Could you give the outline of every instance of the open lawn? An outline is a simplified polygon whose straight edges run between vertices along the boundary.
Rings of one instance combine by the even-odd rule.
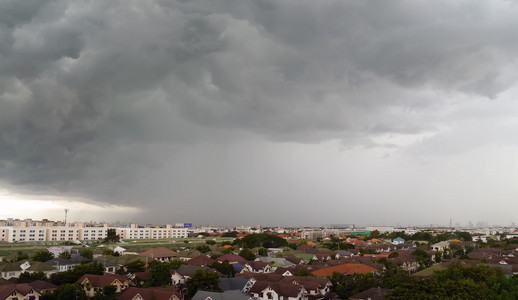
[[[232,242],[234,238],[211,237],[207,238],[196,238],[174,239],[152,239],[130,240],[123,240],[122,243],[110,244],[106,244],[99,241],[86,241],[85,244],[97,254],[101,254],[104,249],[120,246],[124,248],[129,252],[141,252],[152,248],[161,247],[176,249],[179,251],[183,250],[187,248],[193,249],[200,245],[205,245],[207,240],[215,240],[217,244],[224,242]],[[74,249],[79,249],[83,246],[68,242],[28,242],[10,243],[0,242],[0,257],[7,256],[21,251],[30,255],[34,252],[52,247],[68,245],[73,246]]]

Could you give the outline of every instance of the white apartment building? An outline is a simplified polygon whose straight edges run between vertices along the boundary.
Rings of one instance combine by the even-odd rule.
[[[171,225],[166,225],[166,227],[154,227],[139,228],[137,224],[131,224],[130,228],[116,228],[116,232],[118,236],[122,239],[154,239],[177,238],[184,238],[188,237],[188,228],[175,228]]]
[[[78,223],[71,226],[30,226],[27,224],[22,224],[22,226],[4,226],[0,227],[0,241],[9,242],[27,242],[38,241],[42,242],[51,241],[70,241],[83,240],[83,241],[103,239],[107,237],[108,229],[112,228],[105,224],[104,227],[86,227],[86,224]],[[138,224],[132,224],[131,228],[124,228],[120,227],[114,228],[121,239],[155,239],[178,238],[184,238],[188,237],[188,228],[175,228],[171,225],[168,225],[164,228],[149,228],[138,228]]]
[[[79,232],[79,239],[77,240],[94,240],[103,239],[107,237],[108,233],[108,227],[83,227]]]
[[[9,242],[14,242],[35,241],[47,241],[47,232],[46,227],[32,227],[12,226],[7,227],[0,227],[0,237],[2,241]]]
[[[7,226],[5,227],[0,227],[0,241],[11,242],[42,241],[64,241],[87,240],[92,240],[103,239],[107,237],[107,227],[80,227],[58,226],[47,227],[45,226],[32,226],[28,227],[22,226]]]

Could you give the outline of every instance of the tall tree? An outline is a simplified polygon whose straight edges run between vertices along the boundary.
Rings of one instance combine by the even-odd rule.
[[[107,236],[104,240],[105,243],[113,243],[118,242],[120,241],[120,237],[116,234],[116,230],[113,228],[111,228],[107,230]]]
[[[220,263],[216,262],[211,265],[210,266],[210,267],[215,269],[226,277],[229,278],[234,277],[235,275],[235,271],[232,265],[226,260],[224,262]]]
[[[221,291],[218,285],[219,281],[219,277],[218,277],[217,273],[211,272],[207,273],[202,269],[198,269],[195,273],[191,278],[187,279],[185,285],[187,289],[187,296],[189,300],[195,295],[198,290],[213,291]]]
[[[63,251],[65,252],[62,252],[57,256],[61,258],[70,259],[71,257],[71,252],[67,251]]]
[[[32,260],[36,261],[45,262],[53,259],[54,257],[54,255],[50,252],[47,250],[40,250],[36,252],[35,252],[33,256],[32,255]]]
[[[54,294],[56,300],[85,300],[87,299],[86,295],[84,291],[81,287],[76,284],[63,284],[65,285],[60,285]]]
[[[154,261],[150,263],[150,272],[146,280],[146,285],[151,287],[162,286],[167,286],[172,284],[170,270],[168,264],[161,263]]]
[[[256,255],[249,249],[245,248],[240,251],[238,255],[244,258],[249,261],[252,261],[256,259]]]
[[[81,248],[83,249],[79,250],[80,255],[84,257],[89,259],[93,259],[93,250],[92,250],[88,248]]]

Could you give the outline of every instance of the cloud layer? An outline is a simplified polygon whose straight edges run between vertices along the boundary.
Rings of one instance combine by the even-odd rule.
[[[337,149],[381,149],[417,160],[424,155],[451,155],[494,144],[515,144],[514,132],[505,133],[515,122],[513,88],[517,78],[518,29],[517,6],[511,1],[401,1],[397,2],[353,1],[196,0],[192,1],[50,1],[0,1],[0,179],[8,188],[24,192],[81,196],[93,202],[148,208],[143,220],[154,214],[150,208],[165,204],[171,211],[160,213],[160,220],[197,216],[197,206],[238,206],[242,214],[262,197],[287,200],[283,209],[300,203],[302,195],[329,197],[334,203],[344,196],[321,194],[328,179],[318,179],[319,185],[288,197],[296,186],[307,179],[296,177],[296,166],[281,166],[295,152],[338,140]],[[283,173],[292,186],[283,186],[263,176]],[[202,214],[207,222],[222,222],[228,217],[223,209],[218,217]],[[330,168],[329,177],[343,175],[341,171]],[[318,164],[317,160],[305,170],[307,177]],[[282,215],[270,217],[268,222],[280,222]],[[320,150],[311,157],[324,156],[327,150]],[[257,176],[249,174],[257,162]],[[473,142],[464,141],[471,133]],[[314,222],[325,222],[315,216]]]

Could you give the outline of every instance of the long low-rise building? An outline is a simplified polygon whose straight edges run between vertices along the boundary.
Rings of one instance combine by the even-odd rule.
[[[70,226],[6,226],[0,227],[0,241],[11,243],[14,242],[30,242],[37,241],[41,242],[66,241],[82,241],[97,240],[106,238],[108,234],[108,229],[115,229],[117,235],[122,239],[153,239],[176,238],[184,238],[188,237],[188,228],[175,228],[170,225],[166,225],[166,227],[152,227],[140,228],[134,223],[130,228],[120,227],[111,227],[107,225],[100,227],[88,227],[80,225]]]
[[[188,228],[176,228],[171,225],[166,225],[166,227],[151,227],[139,228],[136,224],[132,224],[129,228],[116,228],[116,232],[118,236],[122,239],[153,239],[176,238],[184,238],[188,237]]]
[[[107,237],[108,227],[80,227],[58,226],[53,226],[49,227],[43,226],[7,226],[5,227],[0,227],[0,241],[10,242],[21,242],[44,241],[65,241],[88,240],[92,240],[103,239]]]

